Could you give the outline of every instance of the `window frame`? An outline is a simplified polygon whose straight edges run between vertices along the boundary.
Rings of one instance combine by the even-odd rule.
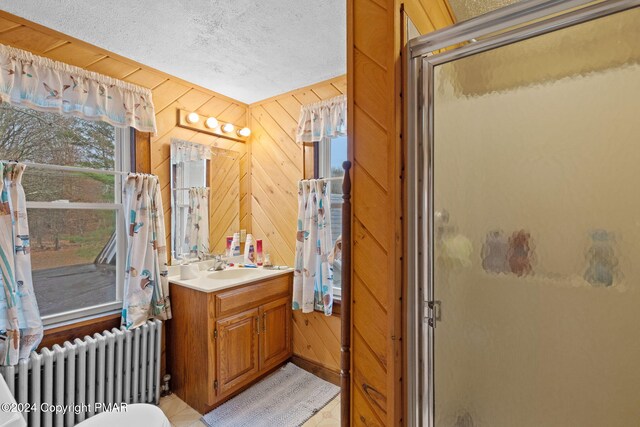
[[[331,143],[332,139],[328,137],[324,137],[322,140],[317,143],[318,149],[318,167],[316,179],[324,177],[325,178],[331,178],[331,167],[330,163],[331,157]]]
[[[314,156],[316,160],[314,164],[314,179],[325,178],[331,178],[331,152],[332,138],[328,137],[321,138],[321,140],[314,144]],[[342,288],[334,286],[333,289],[333,293],[334,301],[341,302],[341,294]],[[343,180],[344,178],[344,170],[343,172]],[[335,245],[335,242],[331,243]]]
[[[45,328],[49,328],[60,325],[74,323],[91,318],[121,312],[123,303],[124,285],[124,267],[126,263],[127,241],[123,200],[122,188],[126,174],[132,170],[131,161],[132,133],[130,128],[122,128],[114,127],[115,147],[114,169],[104,172],[114,175],[114,203],[69,202],[51,201],[26,201],[26,209],[54,209],[113,210],[116,215],[116,296],[115,301],[88,307],[81,307],[73,310],[42,316],[42,321]],[[60,166],[54,169],[72,171],[79,168],[68,166]],[[94,169],[98,173],[102,172],[98,169]],[[30,166],[37,169],[39,166]]]

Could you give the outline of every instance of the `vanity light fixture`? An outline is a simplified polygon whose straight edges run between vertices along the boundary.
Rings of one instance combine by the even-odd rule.
[[[193,124],[193,123],[197,123],[199,120],[199,116],[196,112],[192,112],[188,114],[186,118],[187,122]]]
[[[205,122],[205,126],[210,129],[214,129],[218,127],[219,125],[219,123],[217,119],[213,117],[208,117]]]
[[[177,120],[177,125],[190,130],[244,143],[248,142],[249,138],[252,133],[250,128],[244,125],[240,126],[236,126],[232,122],[222,121],[217,117],[206,114],[200,114],[194,111],[177,108],[178,115]]]

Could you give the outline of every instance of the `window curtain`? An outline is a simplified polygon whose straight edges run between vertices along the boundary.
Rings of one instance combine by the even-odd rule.
[[[292,309],[296,310],[301,309],[303,313],[310,313],[316,309],[322,311],[327,315],[332,315],[333,299],[333,267],[328,258],[332,248],[330,214],[329,210],[330,202],[330,185],[325,179],[305,180],[299,182],[298,197],[298,213]]]
[[[325,138],[331,138],[339,136],[345,136],[347,133],[347,116],[346,95],[341,95],[333,98],[315,103],[302,106],[298,123],[296,141],[299,143],[310,143],[317,142]]]
[[[188,192],[189,200],[189,204],[187,220],[187,224],[186,243],[189,248],[190,255],[203,259],[203,254],[210,254],[209,245],[209,189],[204,187],[191,187]]]
[[[42,111],[57,112],[90,120],[101,120],[120,128],[133,127],[143,132],[156,133],[155,111],[150,90],[142,87],[57,61],[35,55],[29,52],[0,44],[0,99],[4,102],[26,105],[31,108]]]
[[[19,163],[0,163],[0,174],[2,178],[0,183],[0,275],[3,291],[0,295],[0,353],[3,365],[16,365],[20,359],[28,357],[31,351],[36,349],[43,337],[43,326],[34,292],[31,269],[30,246],[25,194],[21,181],[26,165]]]
[[[166,320],[171,318],[169,294],[165,226],[159,182],[157,176],[141,174],[129,174],[124,184],[124,204],[128,241],[124,291],[124,301],[122,315],[122,323],[127,328],[135,328],[142,325],[150,318]]]

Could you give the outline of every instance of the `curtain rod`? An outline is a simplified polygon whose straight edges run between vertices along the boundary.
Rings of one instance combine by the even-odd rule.
[[[44,164],[32,162],[17,162],[14,160],[0,160],[0,162],[7,163],[22,163],[27,166],[45,169],[64,171],[76,172],[93,173],[98,173],[114,175],[119,175],[126,176],[134,172],[125,172],[92,168],[84,167],[65,166],[59,165]]]

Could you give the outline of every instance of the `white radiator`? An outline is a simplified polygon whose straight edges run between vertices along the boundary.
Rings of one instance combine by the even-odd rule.
[[[17,366],[2,366],[0,370],[23,413],[29,427],[70,427],[99,412],[110,409],[117,410],[120,403],[159,403],[160,393],[160,364],[162,321],[153,320],[134,330],[116,329],[82,339],[75,339],[73,343],[65,342],[62,347],[55,344],[52,349],[44,348],[38,353],[32,352],[29,359],[21,360]],[[56,412],[53,408],[65,408]],[[28,410],[22,406],[29,404]]]

